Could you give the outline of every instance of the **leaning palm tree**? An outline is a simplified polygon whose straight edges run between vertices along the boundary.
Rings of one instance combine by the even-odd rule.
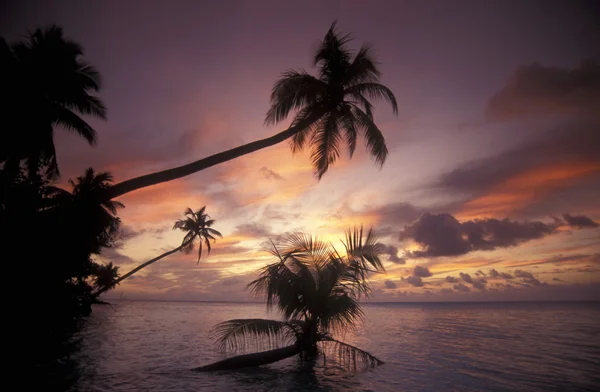
[[[222,238],[222,234],[211,227],[214,224],[215,220],[210,219],[209,215],[205,213],[205,206],[195,212],[189,208],[185,212],[186,218],[175,222],[173,229],[178,229],[186,232],[181,245],[154,258],[142,264],[115,280],[112,287],[106,287],[99,290],[96,294],[99,295],[123,281],[140,270],[166,257],[179,251],[190,252],[195,248],[195,240],[199,239],[198,244],[197,263],[199,263],[202,256],[203,244],[206,246],[207,252],[210,255],[211,247],[211,241],[216,241],[216,237]]]
[[[106,115],[105,106],[99,98],[89,94],[90,91],[98,91],[100,87],[100,75],[94,67],[80,59],[83,49],[79,44],[64,37],[62,27],[53,25],[43,30],[38,28],[23,41],[10,46],[0,38],[0,68],[3,88],[1,93],[3,128],[1,134],[0,161],[11,167],[17,167],[21,160],[26,159],[30,174],[35,175],[42,166],[46,167],[48,176],[55,177],[59,175],[59,171],[53,138],[55,127],[60,126],[81,136],[92,146],[96,141],[96,131],[76,113],[90,115],[104,119]]]
[[[271,106],[265,120],[265,124],[277,124],[284,120],[293,112],[294,117],[289,128],[273,136],[231,149],[182,166],[133,178],[117,184],[110,191],[110,197],[114,198],[135,190],[186,176],[221,163],[279,143],[290,138],[292,152],[300,151],[308,145],[311,149],[311,158],[316,176],[320,179],[334,162],[338,159],[345,144],[351,157],[354,153],[358,136],[364,136],[369,153],[380,166],[385,162],[388,152],[384,137],[374,121],[373,106],[370,100],[385,100],[391,103],[394,113],[398,110],[396,100],[391,90],[379,83],[380,72],[374,59],[370,45],[363,45],[354,56],[347,45],[350,40],[349,35],[341,35],[336,31],[334,22],[314,55],[314,65],[318,67],[317,76],[310,75],[304,70],[286,71],[273,87],[271,95]]]
[[[343,366],[353,368],[374,366],[383,363],[371,354],[334,338],[333,334],[351,331],[364,316],[358,300],[371,292],[368,273],[384,271],[379,255],[382,251],[371,231],[364,237],[362,228],[347,232],[345,244],[346,255],[342,256],[329,244],[303,234],[292,234],[287,236],[280,247],[274,245],[270,251],[276,258],[275,262],[263,268],[258,278],[248,285],[254,294],[266,296],[268,309],[276,306],[283,316],[283,321],[259,319],[235,319],[218,324],[214,330],[220,349],[231,350],[268,349],[261,352],[237,356],[194,369],[198,371],[221,370],[268,364],[296,355],[314,357],[319,353],[330,353],[327,357],[335,360]]]

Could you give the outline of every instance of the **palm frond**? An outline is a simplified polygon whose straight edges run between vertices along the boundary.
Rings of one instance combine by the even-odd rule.
[[[223,238],[223,235],[218,231],[214,229],[208,227],[207,232],[214,236],[219,236],[217,237]]]
[[[357,124],[363,129],[367,143],[367,148],[371,156],[380,167],[384,164],[388,154],[388,150],[386,145],[384,136],[379,129],[368,115],[356,106],[355,105],[352,109],[354,115],[357,120]]]
[[[362,264],[364,269],[369,270],[369,265],[375,270],[367,272],[385,272],[385,269],[382,264],[380,256],[383,252],[383,249],[371,227],[365,237],[363,231],[362,225],[360,228],[356,227],[352,230],[347,230],[346,235],[346,240],[344,243],[349,259],[358,261]]]
[[[380,72],[373,57],[373,50],[370,44],[367,43],[362,45],[351,64],[346,75],[346,84],[350,85],[358,83],[371,82],[379,82]]]
[[[253,296],[266,296],[267,302],[267,309],[272,309],[273,305],[277,307],[286,320],[299,318],[310,310],[308,302],[314,297],[315,287],[315,283],[311,273],[306,269],[300,274],[292,270],[291,266],[299,267],[303,264],[295,260],[281,259],[284,260],[266,266],[262,268],[258,278],[253,281],[248,285]]]
[[[356,120],[349,105],[345,105],[341,110],[340,125],[339,123],[340,128],[344,129],[344,132],[350,159],[353,156],[356,146],[358,134],[356,126]]]
[[[367,82],[356,84],[351,86],[346,89],[345,93],[351,95],[359,94],[365,96],[365,95],[373,100],[377,101],[382,100],[389,102],[392,106],[394,114],[398,114],[398,107],[396,99],[392,91],[387,87],[379,83]]]
[[[355,371],[368,369],[385,363],[371,354],[359,348],[354,346],[329,337],[319,342],[319,346],[326,362],[329,359],[337,363],[346,369]]]
[[[335,81],[337,77],[346,74],[348,67],[349,69],[351,55],[350,51],[346,48],[346,44],[351,40],[351,35],[347,34],[343,35],[336,31],[336,22],[334,22],[329,29],[319,47],[316,51],[314,57],[314,65],[319,67],[320,79],[326,81]]]
[[[326,331],[331,331],[335,333],[344,333],[355,328],[357,324],[363,321],[364,314],[357,299],[347,288],[342,286],[338,283],[324,301],[323,308],[319,321],[321,328]]]
[[[220,323],[213,329],[213,335],[217,342],[218,349],[224,351],[230,351],[269,350],[285,346],[296,342],[302,332],[302,322],[297,320],[290,322],[262,319],[235,319]]]
[[[307,73],[303,70],[298,71],[293,70],[283,73],[281,77],[275,84],[272,90],[271,97],[271,106],[265,118],[265,124],[270,125],[276,124],[285,119],[292,110],[300,110],[318,100],[325,93],[327,86],[324,82]]]
[[[317,179],[321,179],[328,169],[340,156],[340,145],[342,141],[338,125],[338,112],[330,113],[324,117],[323,126],[315,131],[311,140],[311,148],[312,146],[311,159]]]
[[[106,120],[106,114],[107,110],[103,102],[99,98],[92,96],[88,95],[87,93],[83,92],[80,96],[72,97],[67,101],[63,103],[66,107],[71,108],[75,108],[83,114],[93,115]]]
[[[54,122],[61,125],[67,130],[74,131],[87,140],[90,145],[95,145],[97,136],[95,130],[87,123],[77,115],[70,110],[60,105],[53,105],[52,111],[53,109]]]
[[[290,146],[292,153],[296,153],[302,151],[309,134],[313,133],[316,128],[316,125],[320,123],[322,109],[319,102],[314,102],[308,105],[299,111],[292,122],[291,127],[302,127],[297,133],[296,132],[290,140]]]

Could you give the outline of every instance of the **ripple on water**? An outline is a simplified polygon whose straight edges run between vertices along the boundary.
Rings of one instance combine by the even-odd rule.
[[[121,301],[112,309],[108,307],[96,307],[93,314],[77,337],[82,339],[79,351],[72,356],[78,364],[79,379],[72,389],[79,391],[269,391],[453,391],[593,391],[600,382],[597,371],[600,365],[599,319],[600,307],[597,303],[555,304],[502,303],[498,304],[391,304],[366,306],[366,324],[355,333],[346,335],[343,340],[367,350],[383,359],[387,364],[366,372],[350,373],[319,361],[312,367],[299,365],[296,360],[290,359],[265,367],[222,373],[196,373],[188,369],[222,358],[215,350],[210,334],[213,324],[233,318],[266,317],[263,306],[256,304],[233,304]]]

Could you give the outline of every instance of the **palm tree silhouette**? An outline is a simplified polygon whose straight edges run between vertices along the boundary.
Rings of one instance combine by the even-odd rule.
[[[190,252],[195,248],[195,240],[199,238],[198,245],[198,255],[197,264],[200,260],[202,255],[203,243],[206,247],[208,254],[210,254],[211,248],[210,240],[216,241],[215,236],[222,238],[222,234],[211,227],[214,224],[215,220],[210,219],[209,215],[205,213],[205,206],[195,212],[189,208],[185,212],[186,219],[181,219],[175,222],[173,229],[178,229],[187,232],[180,246],[172,250],[166,252],[142,264],[115,280],[114,285],[111,287],[107,287],[100,290],[96,293],[99,295],[118,284],[140,270],[170,255],[179,251]]]
[[[94,235],[81,237],[87,239],[91,246],[86,250],[96,255],[100,253],[101,248],[110,246],[119,230],[120,220],[117,216],[118,209],[125,208],[122,203],[108,199],[106,190],[111,186],[113,179],[111,174],[107,172],[102,172],[96,173],[93,168],[87,168],[84,175],[68,181],[72,188],[71,205],[64,204],[69,208],[70,213],[74,219],[83,221],[78,232],[83,234],[89,230]]]
[[[79,44],[64,37],[62,27],[53,25],[43,30],[37,29],[24,40],[10,47],[4,39],[0,39],[0,72],[3,84],[1,95],[3,124],[2,141],[0,149],[0,162],[5,162],[11,167],[16,167],[21,160],[27,159],[30,176],[35,174],[41,166],[47,166],[47,174],[51,177],[58,177],[59,171],[53,138],[54,127],[60,126],[81,136],[91,145],[96,144],[96,131],[76,113],[95,116],[106,119],[106,109],[101,100],[88,92],[100,90],[100,77],[98,71],[92,66],[80,60],[83,50]]]
[[[235,319],[218,324],[214,330],[220,349],[247,351],[252,348],[269,349],[262,352],[242,355],[194,369],[198,371],[220,370],[262,365],[274,362],[297,355],[314,357],[319,353],[330,353],[325,357],[333,359],[343,366],[353,368],[374,366],[382,363],[379,359],[361,349],[335,339],[331,333],[350,331],[364,317],[359,302],[360,297],[371,293],[368,273],[384,271],[379,255],[382,250],[371,230],[364,237],[362,228],[347,231],[345,243],[346,255],[342,256],[329,244],[303,234],[288,235],[279,248],[273,244],[271,251],[277,261],[263,268],[258,279],[248,284],[254,294],[266,296],[268,309],[277,306],[285,321],[258,319]]]
[[[358,135],[362,133],[366,140],[367,147],[371,155],[380,166],[384,163],[388,152],[383,135],[374,121],[372,100],[385,100],[391,103],[393,110],[397,115],[397,102],[391,90],[379,83],[380,74],[369,45],[363,45],[354,57],[347,44],[350,40],[349,35],[339,35],[334,22],[314,55],[314,65],[318,67],[317,78],[302,70],[285,72],[272,88],[271,107],[265,119],[265,124],[276,124],[286,119],[292,111],[296,112],[289,128],[273,136],[234,148],[182,166],[133,178],[117,184],[110,191],[110,197],[114,198],[141,188],[176,179],[279,143],[292,137],[291,146],[293,152],[300,151],[308,144],[312,150],[311,157],[316,176],[320,179],[331,165],[339,158],[342,144],[346,144],[351,157],[355,149]]]

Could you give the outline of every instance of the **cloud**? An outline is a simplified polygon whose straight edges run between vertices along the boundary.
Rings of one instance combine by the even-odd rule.
[[[600,119],[593,120],[559,121],[557,125],[539,124],[535,125],[536,131],[527,131],[531,124],[516,124],[515,129],[523,128],[521,133],[528,136],[513,136],[524,140],[516,147],[488,157],[471,161],[442,174],[431,186],[436,192],[445,191],[464,200],[464,205],[455,212],[466,218],[479,216],[502,217],[508,215],[522,217],[537,217],[555,214],[559,211],[568,211],[574,204],[583,210],[594,208],[597,195],[600,190]]]
[[[470,292],[471,290],[469,287],[461,283],[457,284],[456,283],[453,287],[455,291],[464,292]]]
[[[386,289],[393,289],[397,288],[397,285],[393,282],[389,280],[385,280],[384,283]]]
[[[466,273],[462,273],[462,271],[459,275],[462,280],[468,283],[473,283],[472,277],[468,274]]]
[[[579,67],[571,69],[548,67],[537,64],[519,67],[509,79],[505,87],[491,98],[487,105],[486,112],[486,118],[495,121],[503,121],[521,118],[552,114],[587,115],[596,115],[600,105],[600,65],[594,61],[590,60],[581,63]]]
[[[449,283],[456,283],[460,280],[458,278],[451,276],[446,276],[445,281]]]
[[[514,273],[515,277],[521,279],[523,283],[527,285],[538,286],[544,284],[538,280],[532,273],[526,271],[520,270],[515,270]]]
[[[486,288],[487,280],[480,278],[481,279],[477,279],[472,282],[473,287],[483,291],[487,289]]]
[[[406,260],[402,257],[398,257],[398,251],[399,251],[397,247],[390,245],[386,245],[382,243],[378,243],[377,245],[379,246],[383,254],[385,254],[389,256],[389,261],[394,263],[397,264],[405,264]]]
[[[600,226],[600,225],[587,216],[581,215],[576,215],[564,214],[563,217],[566,222],[570,226],[577,228],[595,228]]]
[[[551,280],[558,282],[562,282],[564,281],[558,278],[555,277]]]
[[[284,179],[281,175],[265,166],[262,166],[260,170],[261,174],[268,180],[270,180],[283,181]]]
[[[425,267],[417,265],[416,267],[415,265],[413,272],[413,276],[422,277],[428,277],[432,276],[432,274],[427,267]]]
[[[246,224],[237,225],[232,235],[237,236],[255,238],[262,239],[266,239],[275,235],[271,230],[269,226],[261,223],[244,223]]]
[[[424,284],[421,277],[417,276],[409,276],[409,277],[404,280],[415,287],[422,287]]]
[[[513,247],[530,240],[542,238],[555,232],[559,226],[556,222],[549,224],[538,221],[514,221],[507,219],[500,220],[496,219],[479,219],[460,222],[452,215],[447,213],[435,214],[426,213],[415,222],[404,227],[400,234],[402,240],[411,239],[421,246],[422,250],[407,252],[410,257],[427,257],[456,256],[479,250],[492,250],[499,248]]]
[[[489,273],[490,278],[496,278],[509,279],[513,279],[513,277],[511,274],[504,272],[500,272],[495,269],[491,269],[490,268]]]

